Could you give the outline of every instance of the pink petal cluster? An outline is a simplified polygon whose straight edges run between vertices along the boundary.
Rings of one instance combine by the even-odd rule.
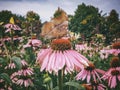
[[[84,44],[76,44],[75,46],[76,50],[80,50],[81,51],[86,49],[88,47]]]
[[[36,39],[33,39],[29,40],[27,44],[23,46],[24,48],[31,47],[40,47],[41,44],[42,46],[42,42],[40,40]]]
[[[12,82],[16,84],[21,86],[22,85],[26,87],[30,86],[34,85],[33,84],[32,80],[27,76],[30,76],[34,74],[33,71],[33,69],[28,67],[28,63],[26,61],[22,60],[21,63],[22,65],[22,69],[18,71],[13,73],[11,76]]]
[[[103,80],[107,80],[108,82],[108,86],[111,88],[115,88],[117,85],[119,81],[120,83],[120,67],[116,67],[118,68],[111,68],[104,74],[102,78]],[[116,71],[116,72],[115,73],[115,71]],[[114,73],[113,74],[113,72],[114,72]]]
[[[87,84],[88,83],[92,80],[90,79],[94,79],[91,81],[95,80],[93,81],[97,81],[97,78],[100,82],[101,80],[99,73],[100,74],[104,74],[105,72],[105,71],[98,69],[94,68],[96,67],[87,66],[87,68],[80,69],[82,70],[77,74],[76,79],[79,80],[87,80]]]
[[[84,65],[88,65],[88,59],[84,57],[84,56],[77,52],[73,50],[67,50],[63,51],[57,50],[55,51],[50,48],[48,49],[43,49],[38,53],[37,58],[37,62],[40,64],[41,68],[40,70],[42,71],[45,70],[49,72],[50,73],[52,73],[52,71],[56,73],[60,70],[64,68],[65,72],[65,75],[68,71],[70,73],[74,71],[77,67],[82,68],[83,68]]]
[[[101,52],[102,52],[109,55],[110,54],[112,54],[116,56],[120,53],[120,49],[111,49],[107,50],[101,50]]]
[[[106,86],[102,84],[99,84],[96,86],[97,85],[93,86],[93,90],[106,90]]]
[[[12,62],[8,64],[9,65],[4,68],[6,69],[12,69],[16,68],[16,66],[14,62]],[[28,65],[26,61],[25,60],[21,60],[22,67],[23,66],[27,66]]]
[[[18,72],[19,75],[28,76],[33,75],[33,69],[31,68],[28,68],[20,70]]]
[[[83,85],[86,89],[87,90],[106,90],[106,86],[100,83],[95,82],[93,83],[87,84],[83,84]]]
[[[6,33],[11,31],[12,30],[20,30],[22,29],[18,26],[14,24],[6,24],[4,27],[8,29],[5,31]]]
[[[2,42],[7,42],[5,41],[10,42],[11,41],[11,37],[5,37],[1,39],[0,40],[0,46],[2,46]],[[13,37],[14,42],[16,40],[20,40],[18,41],[22,40],[22,37],[14,36],[16,37]]]

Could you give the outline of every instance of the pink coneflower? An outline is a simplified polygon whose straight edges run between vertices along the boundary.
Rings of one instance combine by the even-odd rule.
[[[83,86],[84,86],[86,90],[106,90],[106,86],[102,85],[104,84],[98,83],[97,81],[93,81],[89,84],[83,84]]]
[[[120,67],[120,61],[119,57],[113,57],[110,63],[111,68],[113,68]]]
[[[88,83],[89,83],[91,79],[92,80],[97,81],[97,79],[101,81],[100,77],[98,73],[102,74],[106,73],[102,70],[98,69],[95,68],[94,64],[90,62],[89,65],[90,66],[86,66],[77,74],[76,79],[78,80],[82,79],[80,80],[85,80],[86,78],[87,82]]]
[[[18,75],[27,76],[33,75],[33,69],[28,67],[28,63],[24,60],[21,61],[22,65],[22,69],[18,71]]]
[[[33,83],[31,79],[27,76],[24,76],[24,73],[23,75],[19,75],[22,73],[16,72],[11,75],[12,82],[18,85],[22,86],[22,85],[26,87],[34,85],[33,84]]]
[[[22,69],[18,71],[13,73],[11,76],[12,82],[16,84],[21,86],[22,85],[26,87],[31,86],[33,85],[32,80],[30,78],[34,73],[33,74],[33,69],[29,67],[28,66],[27,62],[24,60],[21,61],[22,67]]]
[[[102,79],[109,81],[108,82],[108,86],[111,88],[115,88],[117,85],[119,81],[120,83],[120,67],[116,67],[118,68],[111,68],[103,75]]]
[[[108,50],[101,50],[102,54],[103,52],[105,56],[106,54],[106,57],[110,55],[111,54],[112,54],[116,56],[120,53],[120,49],[110,49]]]
[[[108,54],[112,54],[116,56],[118,56],[120,53],[120,42],[117,42],[112,45],[112,49],[107,49],[103,51]]]
[[[20,75],[26,76],[33,75],[33,69],[31,68],[26,67],[22,68],[22,70],[19,70],[18,73]]]
[[[42,46],[42,42],[39,40],[35,38],[37,37],[31,37],[33,38],[29,40],[27,44],[23,46],[24,48],[31,47],[40,47],[41,44]]]
[[[39,40],[37,39],[33,39],[28,42],[34,47],[38,47],[43,43]]]
[[[8,64],[9,65],[4,68],[6,69],[15,69],[16,67],[15,63],[13,62],[12,62]],[[21,60],[22,67],[23,66],[27,66],[28,65],[26,61],[25,60]]]
[[[92,81],[91,84],[93,88],[93,90],[106,90],[106,86],[102,84],[97,82],[98,81]]]
[[[18,31],[22,29],[18,26],[14,24],[6,24],[4,27],[8,29],[5,31],[6,33],[11,31],[12,30],[18,30]]]
[[[84,44],[77,44],[75,45],[76,49],[76,50],[80,50],[81,51],[87,48],[88,47]]]
[[[74,50],[71,50],[71,44],[69,40],[65,39],[56,39],[54,40],[53,40],[51,44],[51,48],[47,49],[42,49],[38,54],[37,58],[37,62],[40,64],[41,68],[40,70],[42,71],[45,70],[49,72],[49,73],[53,72],[57,73],[60,70],[64,69],[65,73],[69,72],[69,73],[74,71],[75,68],[80,67],[78,68],[83,68],[84,65],[86,65],[87,67],[88,63],[87,63],[88,61],[89,60],[82,55]]]
[[[116,56],[120,53],[120,49],[109,49],[111,50],[106,50],[107,53],[112,54]]]

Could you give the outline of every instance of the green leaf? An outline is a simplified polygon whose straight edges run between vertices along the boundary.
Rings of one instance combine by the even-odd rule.
[[[51,78],[48,74],[46,74],[42,77],[44,78],[43,82],[46,83],[50,83],[52,79]]]
[[[6,73],[2,73],[1,75],[0,73],[0,78],[1,78],[9,83],[11,83],[11,80],[8,74]]]
[[[0,58],[0,64],[4,63],[6,61],[2,58]]]
[[[83,86],[76,82],[70,81],[72,82],[66,82],[65,85],[71,86],[77,88],[81,90],[85,90],[85,88]]]
[[[14,56],[13,55],[12,60],[16,65],[17,68],[20,69],[22,68],[21,59],[21,58]]]
[[[50,79],[52,78],[49,77],[45,78],[43,82],[46,83],[50,82],[52,80]]]

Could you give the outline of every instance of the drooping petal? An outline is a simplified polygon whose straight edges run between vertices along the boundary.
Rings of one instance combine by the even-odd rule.
[[[95,71],[93,71],[99,80],[100,82],[101,80],[101,79],[98,73],[94,70]]]
[[[83,77],[81,77],[84,72],[85,72],[83,68],[77,75],[76,78],[78,80],[82,78]]]
[[[117,84],[116,80],[116,76],[112,76],[114,77],[111,79],[111,88],[115,88]]]
[[[74,64],[75,66],[74,62],[76,62],[76,60],[70,57],[72,56],[67,52],[63,53],[65,54],[71,64],[71,69],[74,70]]]
[[[89,70],[88,72],[87,79],[87,83],[91,82],[90,81],[91,75]]]
[[[105,90],[103,87],[99,86],[98,85],[97,90]]]
[[[105,71],[100,69],[96,69],[97,72],[103,75],[105,72]]]
[[[73,50],[69,50],[69,54],[70,52],[72,56],[78,59],[81,64],[88,66],[88,59],[81,55],[79,55],[81,54]]]
[[[93,77],[94,81],[96,81],[96,77],[94,71],[91,72],[91,73]]]
[[[48,65],[49,61],[49,57],[51,53],[47,53],[47,55],[45,57],[43,62],[41,66],[41,71],[43,71]]]
[[[71,57],[73,56],[67,51],[66,52],[69,57],[71,61],[72,60],[73,63],[78,67],[83,68],[83,65],[80,63],[79,62],[75,57]]]
[[[88,73],[85,69],[82,75],[82,80],[85,80],[88,74]]]
[[[108,86],[111,86],[111,83],[112,77],[109,77],[108,82]]]
[[[59,68],[62,69],[65,65],[65,61],[64,57],[63,52],[60,51],[59,54],[59,58],[60,56],[59,61]]]
[[[52,53],[51,54],[49,58],[49,62],[47,68],[45,69],[51,73],[52,71],[51,70],[55,68],[53,68],[55,65],[55,59],[56,61],[55,57],[56,57],[54,52]]]
[[[62,51],[57,51],[56,54],[56,65],[55,65],[58,70],[62,69],[65,65],[65,63],[63,66],[62,62],[64,58],[60,57],[63,55],[60,53]]]
[[[27,87],[27,80],[24,81],[24,86]]]
[[[66,68],[67,66],[70,71],[73,70],[74,66],[72,64],[69,60],[69,59],[64,52],[63,52],[65,60]]]
[[[6,33],[11,31],[11,29],[9,28],[4,32]]]
[[[40,65],[43,61],[43,60],[46,56],[51,50],[52,49],[43,49],[38,53],[37,58],[37,63],[38,61]]]

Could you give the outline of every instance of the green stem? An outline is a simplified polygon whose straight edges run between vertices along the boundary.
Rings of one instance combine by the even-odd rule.
[[[59,70],[58,73],[58,82],[59,90],[63,90],[63,77],[62,70]]]

